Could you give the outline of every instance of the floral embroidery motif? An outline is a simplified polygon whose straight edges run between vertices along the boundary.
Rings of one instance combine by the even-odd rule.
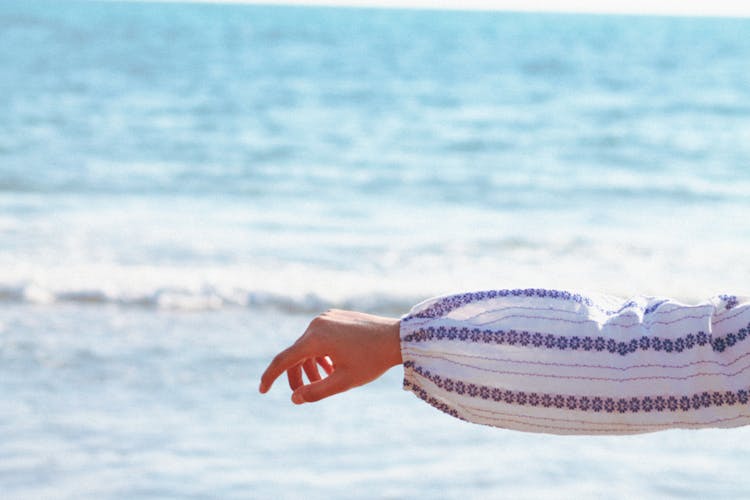
[[[431,381],[439,388],[462,395],[523,406],[542,407],[575,410],[612,413],[669,412],[696,410],[716,406],[741,404],[746,405],[750,399],[750,393],[746,388],[735,391],[705,391],[699,394],[677,396],[673,395],[664,395],[623,398],[566,395],[507,390],[439,377],[411,361],[405,361],[404,367]],[[440,406],[447,406],[431,397],[424,391],[424,400],[442,411],[457,416]],[[403,385],[408,388],[410,383],[406,380]]]
[[[461,420],[466,420],[460,416],[458,412],[454,409],[432,397],[422,388],[405,380],[403,385],[405,389],[411,390],[416,393],[423,400],[437,409],[445,413]]]
[[[508,289],[483,291],[460,294],[443,297],[426,309],[415,314],[405,317],[404,321],[416,318],[437,318],[442,317],[454,310],[471,303],[503,297],[529,297],[548,298],[578,303],[595,309],[608,315],[614,315],[630,308],[642,310],[644,315],[649,315],[656,311],[661,305],[667,302],[667,300],[660,300],[646,307],[640,307],[637,302],[632,300],[625,303],[617,310],[606,309],[598,305],[590,298],[577,293],[566,291],[528,288],[530,289]],[[725,309],[729,310],[740,304],[737,296],[724,294],[717,296],[725,302]]]
[[[436,340],[454,340],[513,346],[520,345],[562,350],[607,352],[624,356],[635,352],[648,350],[680,353],[686,350],[709,345],[714,352],[722,352],[747,338],[750,334],[750,323],[748,326],[723,336],[713,336],[702,331],[674,339],[662,338],[655,336],[645,336],[627,341],[619,341],[602,337],[578,336],[567,337],[535,332],[508,330],[481,330],[477,328],[471,329],[467,327],[444,326],[420,328],[402,338],[406,342],[420,342]]]
[[[719,298],[725,301],[725,310],[729,310],[733,308],[738,305],[739,301],[736,295],[719,295]]]
[[[638,304],[634,301],[629,301],[616,310],[611,310],[600,307],[590,298],[577,293],[566,291],[529,288],[531,289],[508,289],[483,291],[460,294],[444,297],[424,310],[404,318],[405,322],[414,318],[436,318],[444,316],[454,310],[471,303],[503,297],[529,297],[548,298],[578,303],[598,310],[608,315],[617,314],[628,308],[637,308]],[[642,309],[645,315],[651,314],[667,300],[662,300]]]

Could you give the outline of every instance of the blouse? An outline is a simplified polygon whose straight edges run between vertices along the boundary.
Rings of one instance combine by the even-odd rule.
[[[403,388],[448,415],[471,422],[522,431],[562,434],[635,434],[674,428],[736,427],[750,423],[748,396],[750,389],[750,299],[723,294],[692,306],[667,298],[639,296],[626,301],[612,297],[542,289],[517,289],[476,292],[438,297],[420,303],[401,319],[400,333],[404,372]]]

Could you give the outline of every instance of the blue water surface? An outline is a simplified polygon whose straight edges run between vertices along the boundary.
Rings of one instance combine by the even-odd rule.
[[[282,383],[264,400],[255,394],[259,374],[272,354],[299,335],[312,315],[332,305],[395,315],[430,295],[471,289],[534,286],[593,289],[617,295],[662,294],[693,302],[717,293],[749,292],[750,193],[750,19],[294,7],[177,3],[29,0],[0,2],[0,394],[0,492],[13,498],[155,498],[504,497],[513,498],[742,497],[747,491],[746,431],[673,432],[630,438],[567,438],[527,435],[460,424],[398,391],[400,373],[319,406],[291,407]]]

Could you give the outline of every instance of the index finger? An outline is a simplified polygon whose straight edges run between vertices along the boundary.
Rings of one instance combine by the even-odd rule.
[[[307,351],[305,342],[298,342],[276,355],[272,361],[266,369],[261,377],[261,382],[258,390],[262,393],[267,392],[275,380],[288,369],[299,363],[309,356]]]

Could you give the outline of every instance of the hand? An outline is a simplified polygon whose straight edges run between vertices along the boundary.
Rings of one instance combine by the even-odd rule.
[[[286,371],[292,393],[292,401],[296,404],[316,401],[375,380],[391,367],[402,363],[400,348],[399,320],[351,311],[331,310],[313,319],[303,335],[291,346],[277,355],[262,375],[259,391],[265,394],[279,375]],[[322,378],[318,370],[318,364],[328,376]],[[305,384],[302,377],[303,369],[310,383]]]

